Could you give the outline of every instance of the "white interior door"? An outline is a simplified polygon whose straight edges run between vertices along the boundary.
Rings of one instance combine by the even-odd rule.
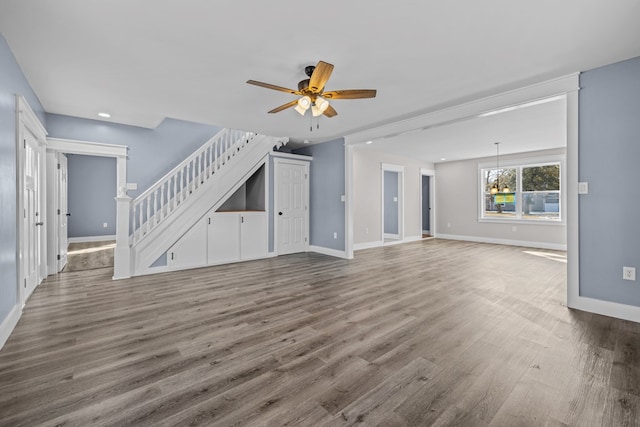
[[[57,211],[58,223],[58,246],[57,250],[58,256],[57,272],[61,271],[65,266],[67,262],[68,238],[68,219],[70,215],[68,208],[68,188],[67,157],[63,154],[59,154],[58,163],[57,184],[58,182],[58,207]]]
[[[276,250],[278,255],[302,252],[307,251],[308,243],[308,174],[309,166],[307,162],[297,162],[280,159],[275,159],[275,192]]]
[[[23,174],[24,185],[23,240],[22,244],[24,281],[24,301],[29,297],[39,282],[39,277],[42,236],[43,217],[40,210],[40,157],[38,140],[32,132],[25,128],[23,144],[23,157],[24,161]]]

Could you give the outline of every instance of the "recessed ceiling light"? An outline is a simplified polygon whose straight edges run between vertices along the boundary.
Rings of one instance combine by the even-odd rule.
[[[445,161],[446,159],[447,158],[443,157],[439,159],[442,161]]]
[[[367,141],[366,143],[367,145],[372,144],[372,141]]]
[[[310,141],[308,140],[304,140],[303,143],[305,144],[309,144]]]
[[[99,115],[98,116],[105,118],[109,118],[112,116],[109,113],[101,112],[97,114]]]

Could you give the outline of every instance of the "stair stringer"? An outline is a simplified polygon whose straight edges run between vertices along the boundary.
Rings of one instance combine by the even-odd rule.
[[[269,152],[277,145],[288,141],[281,138],[265,136],[258,136],[259,141],[255,141],[250,149],[244,150],[231,160],[223,173],[217,173],[214,179],[207,180],[197,190],[199,194],[197,197],[191,197],[181,203],[176,214],[157,226],[142,240],[132,246],[132,277],[149,273],[149,268],[159,257],[170,249],[185,233],[210,211],[219,207],[261,166],[266,162]]]

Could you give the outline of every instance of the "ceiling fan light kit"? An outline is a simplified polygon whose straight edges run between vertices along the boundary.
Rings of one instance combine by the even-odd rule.
[[[298,83],[298,90],[294,90],[279,86],[253,80],[247,80],[248,84],[259,86],[300,96],[300,98],[282,105],[271,110],[267,113],[276,113],[292,107],[300,114],[304,116],[307,110],[311,108],[312,117],[317,117],[323,115],[330,118],[337,115],[336,110],[332,107],[327,99],[355,99],[372,98],[376,96],[376,90],[368,89],[361,89],[339,90],[324,92],[325,85],[332,73],[334,66],[320,60],[316,66],[309,66],[305,67],[305,72],[309,78],[303,80]]]

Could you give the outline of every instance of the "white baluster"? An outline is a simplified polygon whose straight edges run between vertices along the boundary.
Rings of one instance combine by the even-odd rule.
[[[219,145],[219,140],[215,142],[214,149],[214,171],[213,169],[214,174],[218,171],[219,153],[220,143]]]
[[[139,224],[138,228],[139,238],[143,237],[142,236],[143,218],[142,200],[138,205],[138,217]]]
[[[168,182],[164,182],[160,188],[160,220],[161,222],[164,218],[164,211],[165,213],[164,206],[164,194],[165,188],[168,188],[169,184]]]

